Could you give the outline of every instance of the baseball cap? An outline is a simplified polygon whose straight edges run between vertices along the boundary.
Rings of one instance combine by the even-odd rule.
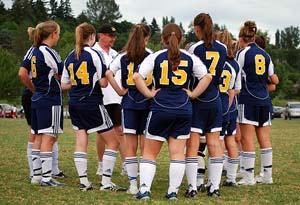
[[[115,27],[111,26],[113,25],[108,24],[104,24],[99,28],[98,33],[112,34],[114,35],[116,34],[116,30]]]

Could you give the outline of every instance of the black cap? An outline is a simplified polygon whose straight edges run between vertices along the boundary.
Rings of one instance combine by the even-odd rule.
[[[104,24],[99,28],[98,33],[115,34],[116,32],[116,30],[112,25],[108,24]]]

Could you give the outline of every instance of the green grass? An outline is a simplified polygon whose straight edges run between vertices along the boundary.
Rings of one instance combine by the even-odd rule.
[[[56,188],[46,188],[30,185],[28,178],[28,173],[26,153],[27,139],[27,128],[25,120],[0,119],[0,145],[1,149],[0,160],[0,204],[122,204],[131,204],[142,203],[135,200],[129,195],[125,193],[118,193],[102,192],[97,189],[89,192],[80,192],[78,186],[79,181],[76,172],[73,160],[73,154],[75,142],[69,120],[65,121],[65,131],[59,140],[60,167],[69,177],[61,181],[67,186]],[[185,199],[183,195],[186,185],[185,179],[180,191],[178,204],[300,204],[300,134],[300,120],[285,121],[280,119],[274,119],[271,135],[273,149],[273,173],[274,185],[258,185],[251,187],[225,188],[221,188],[221,199],[209,199],[204,193],[200,193],[196,199]],[[152,204],[165,204],[169,203],[164,199],[164,194],[168,186],[168,171],[169,161],[165,145],[157,162],[158,166],[152,189]],[[89,178],[95,185],[99,185],[99,180],[95,175],[97,162],[96,158],[95,143],[95,136],[91,134],[88,153],[89,163]],[[128,185],[127,178],[120,175],[120,160],[118,160],[113,178],[114,182],[124,186]],[[256,160],[256,173],[259,173],[259,160]]]

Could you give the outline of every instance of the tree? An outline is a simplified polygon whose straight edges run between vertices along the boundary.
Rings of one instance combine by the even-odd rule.
[[[72,20],[73,18],[71,5],[70,0],[65,0],[63,7],[63,10],[64,20]]]
[[[270,43],[270,38],[268,32],[269,31],[263,31],[260,29],[258,29],[256,35],[264,37],[266,45],[269,45]]]
[[[13,0],[13,2],[11,10],[11,14],[14,21],[18,24],[25,20],[35,21],[33,6],[33,1],[31,0]]]
[[[275,44],[276,48],[280,48],[281,47],[280,44],[280,32],[277,28],[277,30],[275,34]]]
[[[43,21],[47,19],[48,17],[47,8],[46,10],[45,3],[41,0],[36,0],[36,2],[33,2],[33,10],[35,11],[34,14],[36,20],[39,21]]]
[[[58,4],[56,0],[51,0],[49,1],[50,9],[50,14],[49,14],[52,19],[56,18],[58,8]]]
[[[183,27],[182,22],[180,22],[179,24],[180,30],[181,28],[183,35],[185,32],[185,31]]]
[[[3,0],[0,0],[0,21],[1,23],[5,21],[7,17],[8,13],[8,12],[5,8],[5,4],[1,1]]]
[[[162,21],[162,25],[163,27],[170,22],[169,21],[169,20],[167,16],[165,17],[163,17]]]
[[[76,20],[77,24],[82,24],[80,23],[88,22],[89,24],[90,21],[88,17],[89,16],[87,16],[85,11],[83,11],[77,16]]]
[[[141,21],[142,24],[146,24],[147,25],[148,24],[146,18],[144,16]]]
[[[153,18],[150,26],[152,34],[159,33],[160,33],[160,29],[158,24],[157,23],[156,19],[154,18]]]
[[[115,2],[115,0],[88,0],[87,5],[87,14],[89,18],[90,18],[92,23],[99,25],[101,25],[105,23],[112,23],[122,17],[121,13],[119,11],[119,7]]]
[[[175,23],[175,18],[172,16],[171,16],[169,24],[170,23]]]
[[[298,47],[300,43],[300,34],[299,27],[290,26],[281,31],[280,37],[280,44],[282,48],[287,49],[294,49]]]

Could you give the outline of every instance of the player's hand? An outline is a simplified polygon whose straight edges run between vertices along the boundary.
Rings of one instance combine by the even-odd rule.
[[[183,89],[192,100],[193,98],[194,100],[195,96],[193,96],[193,94],[191,90],[183,88]]]
[[[150,92],[151,92],[151,94],[150,98],[156,97],[154,96],[161,90],[159,89],[152,88]]]

